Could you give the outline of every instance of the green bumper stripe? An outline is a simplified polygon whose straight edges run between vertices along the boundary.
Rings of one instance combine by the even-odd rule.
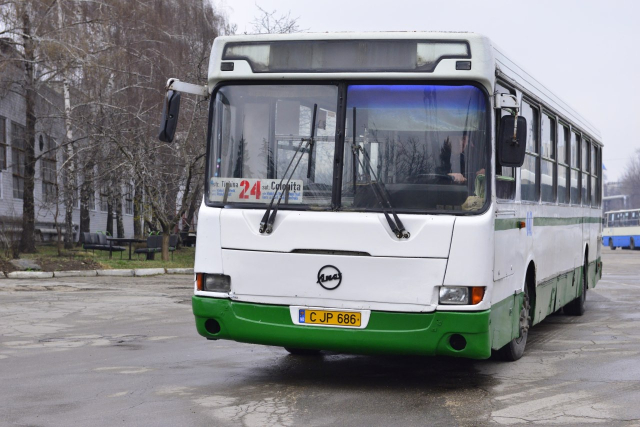
[[[533,217],[533,226],[561,226],[593,223],[597,224],[601,222],[601,217],[572,217],[566,218],[544,217]],[[525,218],[510,218],[506,219],[495,219],[495,230],[497,231],[514,229],[518,228],[518,223],[527,221]]]
[[[597,224],[602,221],[600,217],[578,217],[566,218],[544,217],[534,217],[534,226],[558,226],[567,225],[584,224],[593,223]]]
[[[292,322],[288,306],[267,305],[238,302],[222,299],[193,296],[192,302],[198,333],[206,338],[227,339],[243,342],[296,348],[317,349],[362,354],[446,355],[480,359],[488,358],[491,353],[491,339],[489,329],[489,311],[472,312],[399,313],[372,311],[368,326],[364,329],[351,329],[296,325]],[[468,343],[463,350],[457,351],[449,345],[449,336],[460,333]],[[207,331],[204,323],[209,319],[215,319],[220,325],[220,332],[212,334]]]

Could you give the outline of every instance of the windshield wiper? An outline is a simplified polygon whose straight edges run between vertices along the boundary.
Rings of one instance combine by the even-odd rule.
[[[315,135],[316,126],[315,125],[316,121],[317,109],[317,104],[314,104],[312,119],[312,126],[310,136],[310,143],[308,151],[309,155],[308,156],[308,161],[307,178],[310,179],[311,177],[312,161],[313,151],[315,143],[314,139]]]
[[[368,169],[375,182],[371,181],[373,192],[381,207],[392,232],[400,239],[404,238],[407,239],[410,237],[410,233],[405,229],[403,224],[397,215],[390,201],[390,197],[383,182],[381,183],[371,165],[371,161],[365,149],[356,143],[356,109],[354,106],[353,111],[353,129],[352,150],[354,155],[363,170]],[[369,168],[365,168],[359,156],[358,151],[362,152],[365,158],[365,162]],[[392,219],[387,210],[388,209],[391,211]]]
[[[289,184],[304,154],[306,149],[309,153],[309,157],[311,157],[310,149],[313,147],[315,132],[315,121],[317,110],[317,104],[314,104],[313,115],[311,126],[311,134],[310,138],[302,138],[299,145],[287,167],[279,184],[275,191],[268,207],[260,223],[259,230],[260,234],[266,233],[271,234],[279,206],[286,191],[288,200]],[[302,152],[290,174],[288,180],[283,188],[282,184],[292,164],[305,142],[306,142],[305,148]],[[280,196],[275,207],[273,205],[275,199],[279,189],[280,191]],[[309,163],[309,169],[308,174],[310,174],[310,167],[311,163]]]

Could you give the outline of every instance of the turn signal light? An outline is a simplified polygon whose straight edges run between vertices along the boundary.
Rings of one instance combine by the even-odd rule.
[[[485,287],[472,287],[471,290],[472,290],[471,295],[471,305],[475,305],[480,303],[482,300],[484,296],[485,291]]]
[[[517,227],[520,229],[522,229],[526,227],[526,222],[522,221],[517,221]]]
[[[198,291],[202,291],[204,290],[203,286],[204,278],[204,274],[202,273],[197,273],[196,276],[196,287]]]

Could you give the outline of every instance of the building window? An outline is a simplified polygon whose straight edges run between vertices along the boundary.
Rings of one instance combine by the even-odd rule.
[[[126,184],[125,187],[126,192],[125,193],[125,214],[132,215],[133,215],[133,186],[130,184]]]
[[[93,181],[91,181],[87,184],[88,186],[88,209],[92,211],[96,211],[95,194],[95,190],[94,188]]]
[[[6,137],[6,118],[1,116],[0,117],[0,169],[6,169],[6,148],[7,144]]]
[[[24,199],[24,194],[25,167],[26,159],[25,153],[26,135],[25,127],[16,123],[12,122],[11,127],[12,162],[13,184],[13,197],[17,199]]]
[[[42,176],[42,192],[44,203],[52,203],[56,201],[57,168],[56,155],[56,141],[52,138],[46,135],[40,135],[40,145],[43,149],[41,162]]]
[[[101,187],[100,194],[100,210],[103,212],[108,212],[109,202],[109,194],[108,187],[105,185]]]

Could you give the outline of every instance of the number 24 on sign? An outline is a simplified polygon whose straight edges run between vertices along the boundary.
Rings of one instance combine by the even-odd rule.
[[[260,199],[261,196],[260,181],[257,181],[249,191],[250,184],[247,180],[243,180],[239,185],[243,188],[239,195],[239,199],[248,199],[252,196],[255,196],[255,199]]]

